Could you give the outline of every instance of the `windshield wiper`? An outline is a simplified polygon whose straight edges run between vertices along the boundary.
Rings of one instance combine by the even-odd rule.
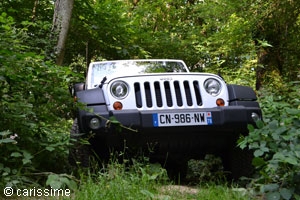
[[[103,86],[103,85],[107,79],[107,77],[105,76],[100,83],[99,87],[102,88]]]

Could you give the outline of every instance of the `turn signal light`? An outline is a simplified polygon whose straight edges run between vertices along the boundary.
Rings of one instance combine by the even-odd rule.
[[[216,100],[216,104],[219,106],[224,106],[225,105],[225,101],[222,99],[220,98]]]
[[[113,107],[115,110],[122,110],[123,106],[122,103],[117,101],[118,102],[114,102]]]

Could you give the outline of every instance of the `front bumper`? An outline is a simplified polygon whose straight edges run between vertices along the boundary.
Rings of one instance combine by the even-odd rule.
[[[261,116],[261,111],[259,107],[232,106],[203,109],[162,110],[158,111],[140,111],[136,110],[120,111],[114,111],[108,112],[105,105],[101,106],[93,106],[94,111],[97,115],[80,110],[79,116],[82,131],[86,133],[92,132],[97,133],[91,143],[96,149],[102,147],[112,148],[120,151],[124,150],[125,146],[130,147],[140,147],[145,150],[151,152],[151,158],[160,160],[164,160],[167,155],[170,157],[202,159],[205,154],[209,153],[218,155],[226,151],[231,147],[236,145],[236,141],[240,134],[248,135],[247,124],[254,124],[251,114],[255,112]],[[172,112],[176,113],[183,112],[210,112],[212,116],[212,125],[186,126],[155,127],[153,120],[153,113],[168,113]],[[137,133],[123,128],[121,133],[116,130],[114,125],[107,126],[107,120],[101,120],[101,127],[96,130],[90,130],[89,125],[90,119],[99,115],[107,119],[113,116],[123,125],[139,131]]]
[[[218,129],[220,132],[222,129],[231,130],[235,132],[238,131],[247,130],[247,124],[254,124],[254,121],[250,115],[254,112],[261,116],[261,111],[259,107],[231,106],[210,108],[196,109],[184,109],[145,111],[134,110],[108,111],[107,110],[105,105],[98,105],[93,107],[93,113],[88,112],[80,110],[79,115],[79,119],[80,123],[81,131],[86,132],[103,132],[104,129],[107,129],[107,121],[103,118],[108,119],[113,116],[124,126],[139,130],[150,129],[164,129],[165,131],[169,128],[170,129],[176,129],[174,126],[170,127],[155,127],[153,120],[153,113],[174,113],[205,112],[211,112],[212,118],[212,125],[204,125],[188,127],[186,126],[178,126],[177,128],[181,128],[196,129],[198,131],[210,129],[208,130]],[[89,123],[91,118],[100,116],[101,125],[99,129],[93,130],[89,128]]]

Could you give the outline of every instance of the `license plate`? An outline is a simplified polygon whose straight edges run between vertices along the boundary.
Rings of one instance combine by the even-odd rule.
[[[211,112],[187,112],[185,113],[154,113],[153,116],[153,126],[155,127],[174,126],[188,126],[207,125],[212,125],[212,117]]]

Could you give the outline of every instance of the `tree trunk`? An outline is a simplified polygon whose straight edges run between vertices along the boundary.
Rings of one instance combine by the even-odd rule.
[[[85,72],[84,74],[85,78],[88,72],[88,69],[91,62],[91,55],[89,51],[89,42],[87,42],[86,45],[86,69],[83,71]]]
[[[36,16],[36,12],[39,1],[40,0],[35,0],[34,6],[32,12],[32,21],[34,21]]]
[[[133,0],[133,4],[135,8],[136,7],[140,0]]]
[[[263,77],[265,72],[265,68],[267,65],[267,61],[266,63],[267,58],[265,57],[267,57],[267,53],[264,49],[260,49],[259,51],[258,49],[257,56],[258,61],[257,59],[256,76],[256,90],[259,90],[261,88],[262,84]]]
[[[53,19],[53,23],[52,30],[54,34],[57,34],[58,38],[57,44],[55,48],[55,52],[57,56],[56,59],[56,64],[58,65],[62,65],[64,57],[65,50],[65,46],[71,18],[73,6],[74,4],[74,0],[56,0],[55,5],[55,9]]]

